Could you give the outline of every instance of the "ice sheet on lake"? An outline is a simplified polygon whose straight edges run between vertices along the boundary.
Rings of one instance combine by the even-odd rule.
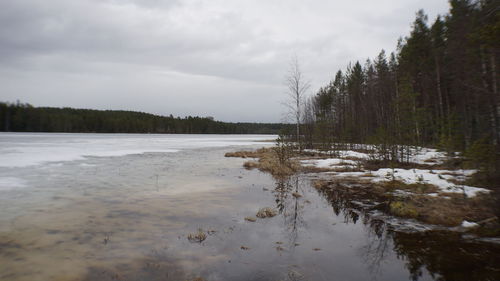
[[[4,191],[13,190],[24,187],[26,186],[25,181],[22,179],[14,177],[0,177],[0,191]]]
[[[47,162],[54,162],[78,160],[84,159],[88,156],[102,157],[117,156],[155,152],[169,153],[183,150],[210,147],[220,147],[238,145],[251,145],[257,143],[254,141],[272,140],[276,136],[268,135],[170,135],[140,134],[69,134],[47,133],[0,133],[0,167],[21,167],[40,164]]]

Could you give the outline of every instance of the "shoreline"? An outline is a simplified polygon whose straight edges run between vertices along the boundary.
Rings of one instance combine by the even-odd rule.
[[[321,193],[340,193],[354,208],[364,212],[376,211],[388,218],[398,220],[398,224],[404,222],[416,229],[429,230],[442,230],[466,233],[479,239],[489,238],[490,242],[500,243],[499,222],[494,210],[496,202],[491,197],[492,190],[465,185],[478,170],[453,169],[447,163],[450,158],[434,149],[423,148],[424,153],[414,154],[415,162],[406,164],[405,169],[397,167],[397,164],[391,164],[391,168],[383,167],[384,163],[371,167],[374,160],[366,151],[344,150],[336,151],[335,157],[331,153],[314,150],[305,150],[301,153],[294,151],[287,164],[283,165],[277,159],[275,148],[264,148],[253,151],[239,151],[227,153],[226,157],[254,158],[243,165],[248,169],[258,169],[277,177],[287,177],[297,173],[306,175],[311,181],[313,186]]]

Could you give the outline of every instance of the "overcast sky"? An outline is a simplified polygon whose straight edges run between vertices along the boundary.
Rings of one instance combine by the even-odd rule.
[[[280,122],[285,109],[280,103],[285,100],[284,78],[291,56],[296,53],[304,73],[311,82],[311,96],[321,86],[327,83],[338,69],[343,69],[351,61],[373,58],[384,48],[388,53],[394,50],[398,37],[407,35],[417,10],[423,8],[431,20],[448,10],[448,0],[353,0],[349,1],[323,0],[168,0],[1,0],[0,5],[0,101],[22,101],[38,106],[46,106],[132,110],[164,115],[184,116],[188,115],[209,116],[225,121]]]

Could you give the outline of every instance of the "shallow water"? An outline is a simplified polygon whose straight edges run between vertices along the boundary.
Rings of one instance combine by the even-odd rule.
[[[0,167],[0,280],[188,280],[199,277],[209,280],[500,280],[500,247],[496,244],[469,241],[458,234],[446,232],[429,232],[411,233],[398,231],[379,217],[359,211],[341,193],[329,192],[319,193],[310,185],[310,178],[307,174],[278,181],[260,171],[242,169],[245,159],[225,158],[223,153],[244,148],[257,148],[268,144],[251,142],[270,138],[265,136],[171,136],[62,134],[0,134],[0,151],[9,152],[9,156],[0,155],[0,160],[11,159],[11,165],[4,161]],[[249,222],[243,219],[248,216],[254,216],[260,207],[275,207],[280,213],[275,217]],[[200,228],[210,233],[202,243],[191,243],[186,237]],[[72,151],[71,156],[55,155],[48,158],[59,162],[45,162],[43,155],[58,154],[57,146],[63,146],[65,152]],[[300,198],[292,197],[292,191],[301,194]],[[40,153],[30,159],[29,152]]]

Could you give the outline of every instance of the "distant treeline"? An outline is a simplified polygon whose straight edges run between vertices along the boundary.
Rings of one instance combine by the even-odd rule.
[[[277,123],[231,123],[216,121],[209,117],[188,117],[182,118],[170,116],[160,116],[146,113],[130,111],[102,110],[79,109],[67,108],[35,107],[24,103],[8,103],[0,102],[0,131],[23,132],[56,132],[79,133],[162,133],[185,134],[277,134],[288,125]]]

